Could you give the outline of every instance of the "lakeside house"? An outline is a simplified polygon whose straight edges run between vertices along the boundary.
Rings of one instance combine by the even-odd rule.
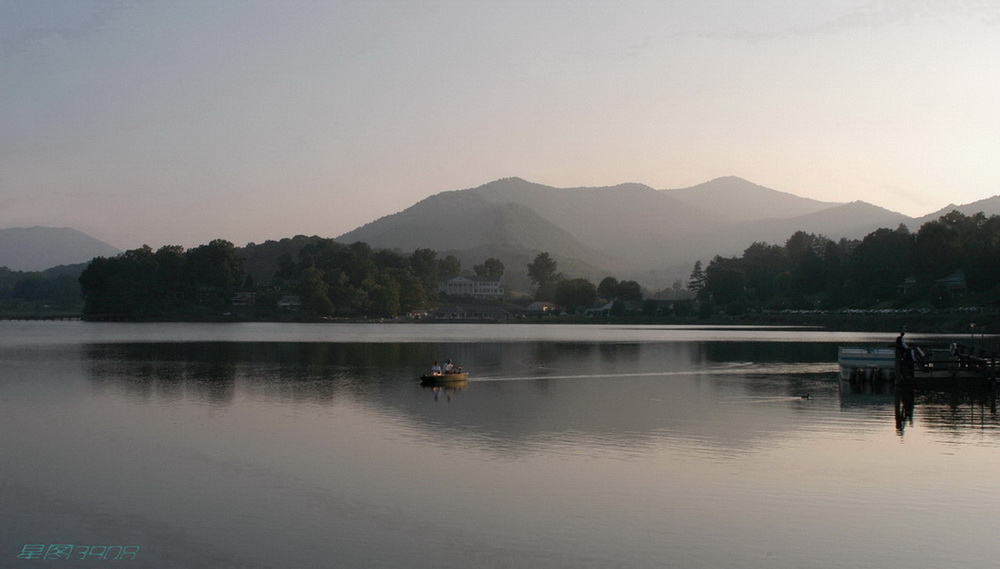
[[[945,288],[949,294],[956,296],[964,296],[968,291],[968,287],[966,277],[962,270],[959,270],[943,278],[938,279],[934,282]]]
[[[450,297],[465,297],[486,300],[497,300],[502,298],[504,294],[504,289],[499,280],[487,277],[471,276],[460,276],[442,282],[439,291]]]

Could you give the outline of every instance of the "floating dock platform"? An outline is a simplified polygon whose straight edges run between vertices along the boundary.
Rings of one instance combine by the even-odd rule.
[[[973,388],[994,387],[998,377],[1000,359],[997,355],[975,354],[962,346],[954,344],[947,347],[918,350],[915,361],[903,361],[897,358],[894,347],[840,347],[838,358],[840,379],[844,381],[894,381],[899,385],[929,390],[966,389]]]
[[[888,380],[894,378],[896,372],[895,349],[890,347],[840,347],[838,358],[841,380]]]

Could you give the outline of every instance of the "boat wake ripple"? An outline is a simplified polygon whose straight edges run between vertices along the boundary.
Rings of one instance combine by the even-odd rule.
[[[586,374],[570,374],[554,375],[544,374],[517,376],[477,376],[470,378],[470,382],[518,381],[592,379],[659,377],[702,375],[741,375],[745,376],[778,375],[809,375],[832,374],[837,373],[837,365],[825,363],[795,363],[737,364],[714,368],[710,367],[684,370],[638,372],[610,372]]]

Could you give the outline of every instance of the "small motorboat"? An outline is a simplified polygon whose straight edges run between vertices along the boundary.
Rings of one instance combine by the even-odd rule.
[[[421,385],[453,385],[467,382],[469,377],[469,372],[456,372],[454,373],[428,374],[420,377]]]

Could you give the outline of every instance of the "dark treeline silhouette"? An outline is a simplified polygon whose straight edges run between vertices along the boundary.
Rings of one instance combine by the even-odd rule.
[[[436,305],[439,280],[457,276],[462,268],[457,260],[450,256],[440,259],[435,251],[428,249],[417,249],[408,255],[395,251],[374,249],[362,242],[344,245],[329,239],[319,239],[300,248],[297,259],[286,253],[279,258],[279,266],[275,276],[278,281],[298,281],[303,311],[310,315],[346,317],[392,317],[426,309]]]
[[[1000,215],[987,217],[981,213],[970,216],[954,211],[936,220],[924,223],[915,234],[902,225],[896,229],[878,229],[859,241],[842,239],[837,243],[823,236],[799,231],[792,235],[783,246],[758,242],[751,245],[739,257],[725,258],[717,256],[705,267],[696,263],[688,285],[699,299],[734,314],[763,309],[820,309],[923,306],[942,308],[949,306],[959,295],[975,295],[981,300],[994,300],[1000,291]]]
[[[454,256],[439,257],[433,249],[418,249],[410,253],[374,249],[362,242],[347,245],[326,238],[298,236],[239,248],[222,239],[190,249],[169,245],[154,251],[146,246],[111,257],[97,257],[83,269],[23,273],[0,268],[0,310],[6,313],[56,310],[83,311],[85,317],[134,320],[209,319],[231,314],[250,319],[383,318],[427,311],[440,303],[438,282],[462,274],[462,266]],[[767,310],[891,307],[945,307],[962,302],[996,303],[1000,295],[1000,216],[965,215],[956,211],[923,225],[913,234],[905,227],[876,230],[861,240],[834,240],[799,230],[782,245],[754,242],[739,257],[715,257],[705,266],[697,262],[687,284],[699,301],[702,317],[722,310],[730,314]],[[613,314],[642,302],[643,292],[638,282],[607,277],[597,286],[585,279],[565,277],[548,253],[540,253],[526,268],[534,286],[534,299],[554,302],[574,314],[600,303],[615,301]],[[492,257],[474,268],[478,276],[495,277],[503,274],[503,263]],[[676,306],[669,312],[647,300],[643,312],[677,316],[682,313]],[[294,298],[293,311],[281,302]]]
[[[242,268],[243,260],[232,243],[224,240],[215,240],[208,244],[187,250],[179,246],[164,246],[154,252],[150,247],[144,246],[113,257],[97,257],[84,269],[79,279],[84,301],[84,315],[97,318],[150,319],[183,316],[197,316],[208,311],[215,313],[226,307],[237,290],[248,285]]]
[[[533,285],[537,286],[533,296],[536,301],[552,302],[563,308],[568,314],[581,314],[594,307],[595,302],[610,302],[614,305],[612,311],[617,317],[625,313],[625,302],[643,302],[643,293],[640,284],[633,280],[620,281],[612,276],[604,277],[597,286],[586,278],[569,278],[558,271],[558,263],[546,252],[541,252],[526,266]]]
[[[79,313],[83,302],[78,281],[79,268],[62,266],[44,271],[15,271],[5,267],[0,267],[0,314],[15,315],[35,315],[45,313]]]
[[[295,298],[294,311],[297,316],[307,318],[340,317],[392,317],[428,308],[436,304],[438,280],[458,275],[462,267],[452,255],[439,260],[435,251],[419,248],[409,255],[387,250],[375,250],[362,242],[346,245],[328,239],[300,237],[237,249],[229,241],[219,240],[188,250],[178,246],[166,246],[154,251],[146,246],[110,258],[98,257],[89,264],[79,278],[84,300],[84,316],[97,319],[156,319],[217,317],[239,308],[247,317],[264,318],[279,316],[282,297]]]

